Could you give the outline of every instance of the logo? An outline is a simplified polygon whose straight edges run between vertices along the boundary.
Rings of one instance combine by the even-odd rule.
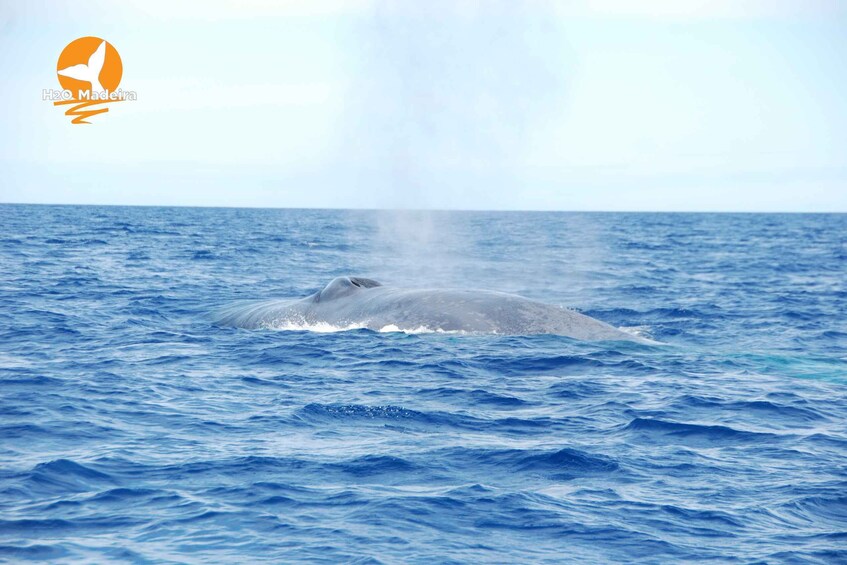
[[[64,112],[68,116],[72,116],[72,124],[89,124],[86,120],[96,115],[108,112],[110,104],[137,100],[136,91],[125,91],[119,87],[123,72],[123,65],[120,55],[112,44],[100,38],[88,36],[76,39],[67,45],[59,56],[56,69],[58,81],[62,90],[50,89],[42,89],[42,100],[53,101],[54,106],[71,106]]]

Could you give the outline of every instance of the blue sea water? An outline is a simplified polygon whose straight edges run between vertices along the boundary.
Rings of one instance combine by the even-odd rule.
[[[408,212],[38,206],[4,205],[0,215],[0,560],[68,562],[457,562],[644,562],[834,563],[847,561],[847,221],[845,215]],[[585,343],[561,337],[250,330],[217,327],[209,321],[216,311],[238,300],[304,296],[349,273],[396,285],[481,288],[507,291],[570,307],[667,344]]]

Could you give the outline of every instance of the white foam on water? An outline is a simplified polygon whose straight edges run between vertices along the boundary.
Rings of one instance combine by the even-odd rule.
[[[636,326],[626,326],[616,327],[621,331],[647,341],[653,344],[662,345],[665,343],[655,340],[650,333],[650,327],[645,325],[640,325]]]
[[[621,326],[616,328],[621,331],[639,337],[651,339],[649,332],[649,327],[644,325],[640,325],[638,326]]]
[[[383,327],[379,330],[379,333],[393,333],[400,332],[409,335],[437,333],[442,334],[461,334],[467,332],[457,331],[449,331],[441,329],[432,329],[422,325],[416,328],[406,329],[402,329],[394,324],[390,324]]]
[[[307,331],[317,333],[332,333],[362,329],[368,329],[367,321],[347,324],[348,325],[335,325],[324,322],[311,323],[301,320],[284,319],[266,323],[262,327],[265,329],[277,331]],[[388,324],[378,330],[379,333],[403,333],[408,335],[431,334],[462,334],[467,332],[457,331],[448,331],[440,329],[433,329],[422,325],[415,328],[401,328],[395,324]]]
[[[266,329],[278,331],[306,331],[318,333],[332,333],[366,328],[367,326],[363,324],[351,324],[344,326],[338,326],[323,322],[316,323],[298,322],[290,320],[286,320],[278,322],[272,322],[262,326]]]

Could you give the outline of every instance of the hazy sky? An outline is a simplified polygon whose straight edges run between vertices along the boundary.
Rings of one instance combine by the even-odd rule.
[[[0,202],[155,204],[298,207],[625,210],[847,211],[847,1],[786,0],[517,2],[221,1],[192,2],[169,0],[79,2],[0,0],[0,72],[3,82],[0,122]],[[138,93],[138,101],[119,104],[87,126],[71,125],[63,110],[41,100],[42,88],[59,88],[55,70],[59,52],[74,38],[91,35],[105,38],[119,50],[125,67],[121,87]]]

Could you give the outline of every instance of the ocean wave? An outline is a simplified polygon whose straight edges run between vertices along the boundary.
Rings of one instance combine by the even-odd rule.
[[[434,244],[415,249],[413,236],[384,238],[380,213],[334,211],[0,206],[0,507],[0,561],[100,562],[563,562],[841,562],[847,560],[844,465],[847,448],[847,397],[844,346],[843,238],[847,217],[835,215],[508,214],[473,212],[435,217]],[[669,347],[649,347],[623,342],[582,342],[557,336],[444,335],[419,329],[312,326],[282,320],[276,331],[247,332],[209,325],[209,307],[248,296],[293,296],[351,271],[403,285],[499,289],[572,306],[623,329],[649,334]]]
[[[770,442],[778,440],[782,437],[773,433],[742,430],[719,424],[701,424],[676,422],[654,418],[636,418],[625,426],[625,430],[646,434],[655,439],[677,439],[686,441],[689,445],[693,442],[705,442],[710,444],[748,442]]]

